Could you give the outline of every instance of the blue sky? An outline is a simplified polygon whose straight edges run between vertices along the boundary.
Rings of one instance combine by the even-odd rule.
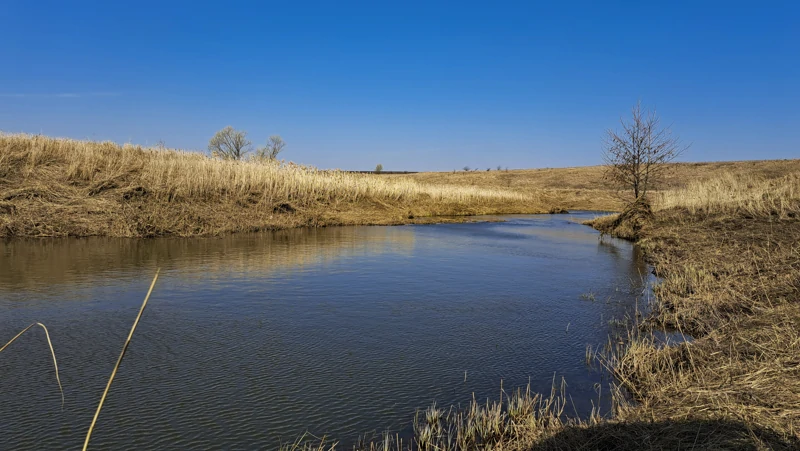
[[[682,160],[697,161],[800,157],[800,8],[793,2],[449,2],[148,2],[62,2],[5,0],[0,6],[0,130],[149,144],[162,140],[170,147],[204,150],[213,132],[227,125],[246,130],[257,145],[276,132],[288,142],[285,158],[326,168],[371,169],[380,162],[386,170],[450,170],[463,167],[555,167],[599,164],[601,138],[638,99],[653,107],[691,147]]]

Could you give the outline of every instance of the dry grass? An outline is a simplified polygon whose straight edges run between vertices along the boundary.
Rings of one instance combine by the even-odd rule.
[[[638,234],[640,243],[662,281],[656,289],[656,303],[648,321],[648,326],[673,330],[695,337],[693,342],[664,347],[647,334],[636,334],[627,344],[609,357],[608,364],[638,404],[617,415],[621,421],[724,421],[740,424],[751,430],[767,432],[775,441],[752,440],[734,447],[763,449],[800,446],[800,269],[800,177],[795,173],[771,180],[763,177],[723,174],[720,178],[696,183],[663,195],[652,218],[644,223]],[[610,233],[616,233],[620,226],[619,218],[598,221]]]
[[[383,175],[388,178],[406,178],[428,184],[444,184],[464,186],[489,186],[507,188],[517,191],[528,191],[552,189],[571,190],[611,190],[615,188],[603,180],[604,166],[584,166],[580,167],[532,169],[523,169],[480,171],[430,172],[402,175]],[[789,173],[800,171],[800,158],[791,160],[764,160],[692,163],[672,163],[668,165],[670,169],[665,172],[664,180],[655,188],[662,191],[684,188],[693,182],[717,179],[727,174],[746,175],[766,179],[779,178]]]
[[[586,166],[584,167],[478,171],[428,172],[406,175],[387,175],[383,177],[410,180],[425,184],[485,187],[510,190],[522,193],[538,193],[546,204],[563,208],[602,211],[621,211],[625,205],[624,200],[603,177],[604,166]],[[780,178],[791,172],[800,172],[800,159],[793,160],[776,160],[670,164],[663,181],[654,188],[660,191],[670,191],[684,188],[693,183],[718,179],[729,174],[766,180]]]
[[[577,168],[485,171],[461,172],[428,172],[405,175],[384,175],[384,178],[417,182],[426,185],[435,185],[477,187],[508,190],[523,194],[535,194],[552,208],[607,211],[617,211],[624,206],[616,192],[603,179],[601,166]]]
[[[194,152],[16,134],[0,134],[0,236],[109,236],[132,237],[169,235],[190,236],[294,227],[354,224],[396,224],[458,221],[469,215],[556,212],[564,209],[621,210],[624,205],[617,193],[602,181],[602,167],[527,170],[381,175],[328,171],[292,164],[221,161]],[[800,160],[749,162],[678,164],[660,189],[685,186],[689,180],[706,180],[725,171],[774,179],[800,167]]]
[[[323,171],[290,163],[286,165],[267,162],[243,162],[208,158],[201,154],[174,150],[121,146],[107,142],[93,142],[25,135],[3,135],[1,143],[4,150],[1,161],[9,167],[15,167],[21,170],[23,178],[29,178],[44,168],[51,168],[59,163],[66,164],[66,179],[78,182],[90,182],[89,196],[118,186],[120,180],[133,173],[144,188],[152,188],[154,196],[175,200],[252,196],[256,194],[261,201],[273,203],[287,201],[307,202],[332,201],[357,202],[371,197],[387,201],[418,200],[422,195],[441,202],[469,202],[475,200],[525,200],[519,193],[469,187],[455,188],[448,186],[424,186],[411,182],[392,182],[379,178],[338,171]],[[12,198],[25,193],[21,191],[6,193]]]
[[[775,216],[779,218],[793,217],[800,208],[797,204],[800,200],[800,172],[771,179],[751,174],[726,173],[715,179],[692,182],[685,188],[661,193],[655,204],[659,209],[685,208],[692,214],[718,214],[722,213],[743,215],[752,217]]]
[[[158,269],[147,293],[129,334],[123,346],[122,350],[109,378],[107,385],[100,400],[95,414],[86,436],[84,445],[82,449],[87,450],[97,420],[116,374],[123,359],[130,342],[158,278],[159,272]],[[62,410],[64,403],[64,394],[59,375],[57,361],[49,333],[45,325],[37,322],[30,325],[21,331],[0,348],[0,353],[4,350],[27,331],[37,325],[44,330],[53,360],[55,371],[55,376],[61,393],[62,403]]]
[[[775,219],[790,219],[798,217],[800,210],[800,172],[789,172],[773,178],[768,178],[762,175],[725,172],[716,178],[698,181],[690,181],[682,188],[658,192],[652,196],[652,208],[657,211],[671,212],[680,211],[690,218],[726,215],[748,219],[766,218]],[[628,239],[638,239],[639,231],[651,217],[650,206],[637,203],[625,207],[621,214],[599,217],[585,223],[605,233]],[[672,213],[673,218],[679,217]]]
[[[408,180],[392,180],[373,175],[321,170],[299,165],[215,160],[196,153],[172,150],[16,134],[0,136],[0,231],[7,236],[109,235],[114,236],[197,235],[307,225],[392,223],[413,222],[420,217],[481,214],[546,212],[548,208],[535,193],[522,193],[495,188],[422,184]]]
[[[441,409],[434,404],[422,411],[418,411],[414,419],[414,437],[406,438],[387,432],[377,441],[362,441],[354,446],[355,450],[386,451],[421,450],[427,451],[442,450],[465,451],[479,449],[527,450],[539,439],[550,437],[563,430],[568,425],[579,427],[598,422],[594,416],[588,422],[567,420],[562,416],[568,400],[565,394],[565,385],[563,381],[559,386],[554,383],[550,396],[544,396],[530,391],[530,387],[507,394],[501,390],[499,400],[480,402],[473,398],[469,405],[462,409],[455,408]],[[298,441],[281,449],[288,451],[334,450],[337,443],[303,435]]]

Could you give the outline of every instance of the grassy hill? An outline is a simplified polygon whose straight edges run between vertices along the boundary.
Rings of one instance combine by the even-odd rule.
[[[131,237],[169,235],[189,236],[292,227],[349,224],[390,224],[455,220],[448,217],[487,214],[546,212],[549,207],[534,194],[496,188],[467,187],[448,185],[422,184],[412,180],[390,180],[374,175],[322,170],[289,163],[218,160],[193,152],[16,134],[0,136],[0,236],[86,236],[95,235]]]

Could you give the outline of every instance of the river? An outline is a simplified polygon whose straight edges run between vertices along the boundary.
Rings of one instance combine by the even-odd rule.
[[[576,212],[565,215],[506,216],[499,222],[410,226],[301,229],[210,238],[12,240],[0,244],[0,345],[33,321],[42,321],[50,330],[66,398],[63,408],[43,330],[34,328],[0,354],[0,449],[80,449],[101,393],[157,267],[161,275],[115,381],[93,435],[91,449],[272,449],[307,432],[334,437],[345,449],[360,436],[390,430],[408,434],[416,408],[444,406],[499,396],[501,383],[506,392],[529,383],[533,390],[548,392],[554,380],[565,379],[571,400],[567,413],[586,416],[594,404],[608,411],[608,381],[584,365],[586,346],[603,344],[614,326],[610,320],[622,318],[643,295],[649,271],[635,245],[605,237],[578,222],[596,213]]]

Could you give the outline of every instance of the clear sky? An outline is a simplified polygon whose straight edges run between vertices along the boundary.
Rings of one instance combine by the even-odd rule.
[[[149,144],[162,140],[170,147],[204,150],[213,132],[227,125],[246,130],[257,145],[276,132],[287,141],[286,159],[327,168],[371,169],[381,162],[386,170],[450,170],[464,167],[554,167],[599,164],[601,138],[638,99],[655,109],[685,141],[694,143],[682,160],[693,161],[800,157],[800,7],[797,2],[675,1],[641,2],[383,2],[277,2],[59,1],[3,0],[0,9],[0,130]]]

